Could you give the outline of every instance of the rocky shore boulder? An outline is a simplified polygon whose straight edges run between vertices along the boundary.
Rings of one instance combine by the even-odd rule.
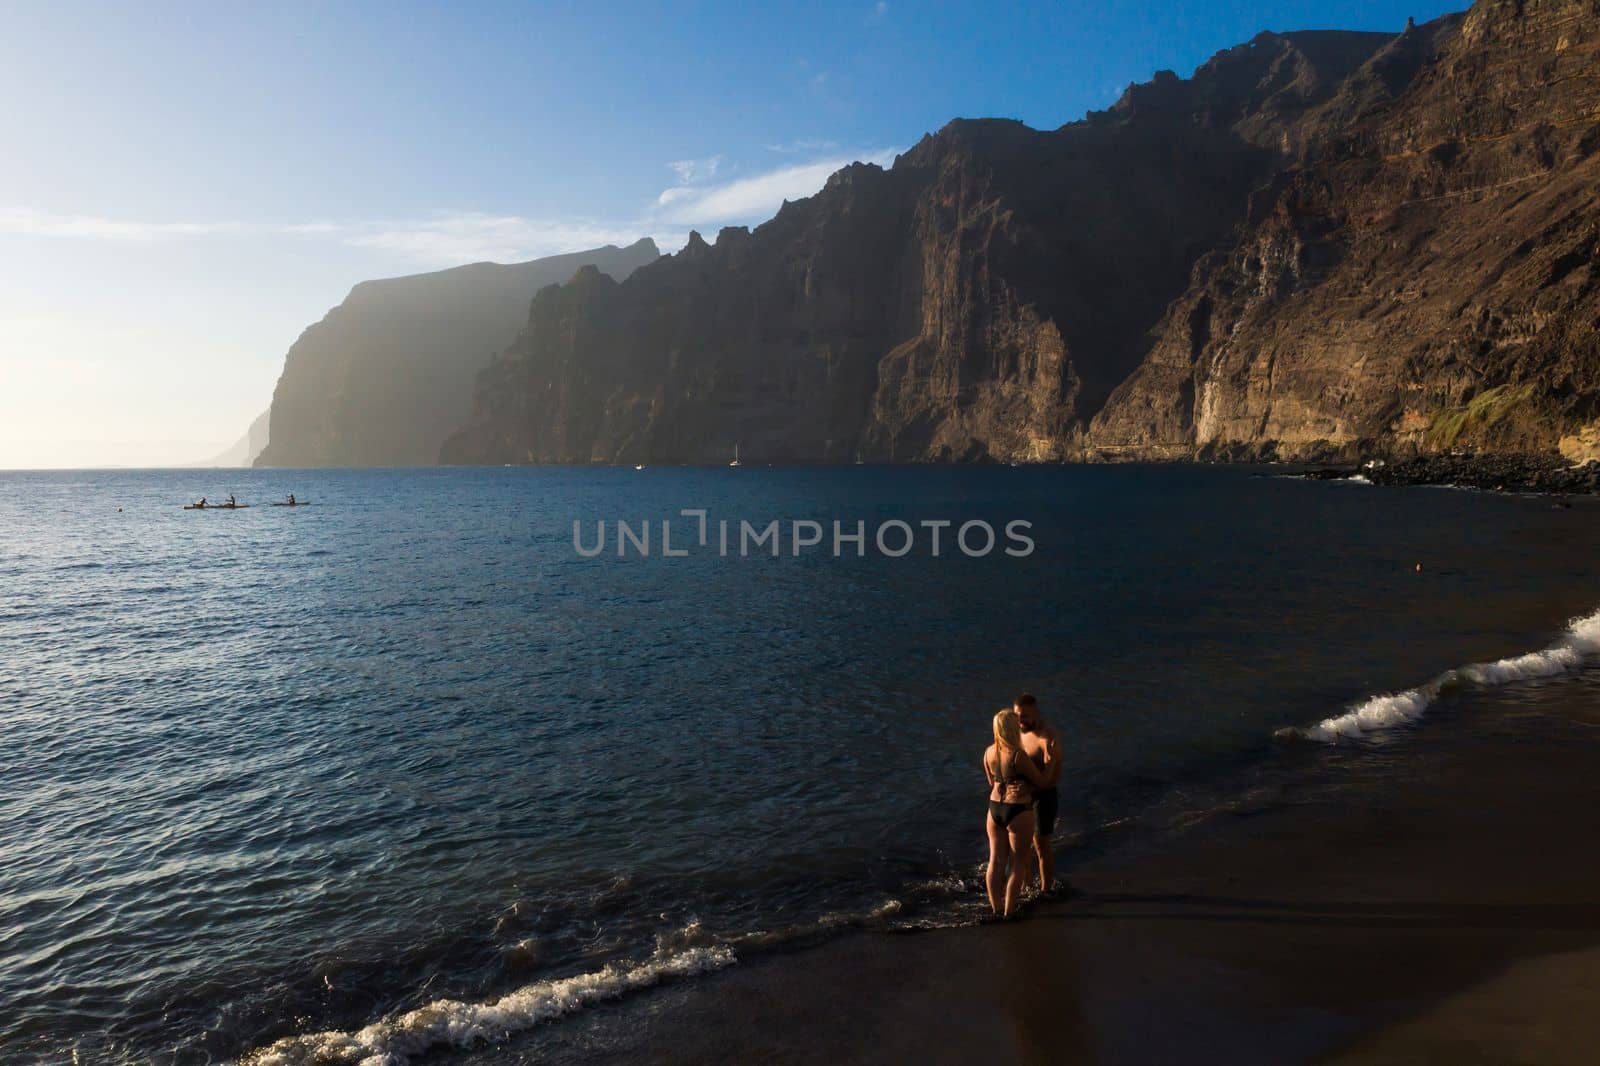
[[[1590,494],[1600,491],[1600,464],[1575,466],[1556,456],[1545,454],[1512,454],[1487,455],[1427,455],[1366,469],[1362,472],[1375,484],[1420,485],[1448,485],[1494,491],[1527,492],[1553,494]]]

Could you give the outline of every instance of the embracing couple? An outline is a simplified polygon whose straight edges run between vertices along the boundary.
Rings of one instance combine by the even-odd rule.
[[[990,788],[986,825],[990,848],[986,882],[989,901],[996,917],[1018,917],[1021,894],[1037,857],[1043,895],[1057,892],[1051,839],[1059,806],[1060,744],[1058,734],[1042,720],[1035,696],[1022,694],[1010,708],[1002,708],[993,718],[993,743],[984,751],[983,766]]]

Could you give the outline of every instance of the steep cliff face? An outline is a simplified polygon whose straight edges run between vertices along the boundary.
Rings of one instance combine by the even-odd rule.
[[[444,462],[723,461],[735,448],[760,461],[1329,458],[1477,449],[1600,457],[1600,3],[1595,0],[1482,0],[1470,10],[1392,35],[1325,32],[1263,35],[1215,57],[1186,81],[1164,71],[1105,111],[1047,133],[1004,121],[955,121],[902,155],[888,171],[857,164],[753,232],[726,230],[712,246],[699,239],[618,285],[591,274],[540,294],[518,341],[479,378],[472,420],[442,448]]]
[[[1113,109],[1049,132],[1012,122],[957,120],[901,156],[890,170],[858,164],[836,174],[818,196],[786,206],[757,230],[725,229],[712,246],[695,235],[685,249],[616,284],[591,274],[539,294],[523,334],[479,379],[474,417],[441,451],[445,462],[542,462],[725,461],[737,446],[756,461],[887,461],[1067,458],[1081,454],[1083,428],[1149,348],[1148,332],[1187,283],[1193,263],[1245,220],[1250,191],[1301,152],[1300,125],[1393,38],[1382,34],[1310,33],[1263,36],[1214,58],[1186,82],[1167,72],[1129,92]]]
[[[252,421],[244,436],[231,447],[209,459],[193,464],[199,467],[251,467],[265,449],[269,439],[270,410],[262,413]]]
[[[861,167],[834,177],[824,212],[789,205],[757,235],[727,228],[711,248],[696,233],[680,253],[644,268],[621,285],[590,270],[535,297],[526,329],[509,351],[479,378],[477,420],[445,446],[445,461],[633,461],[643,458],[725,462],[741,444],[745,455],[844,457],[863,415],[875,358],[886,346],[884,305],[901,252],[892,182],[875,168]]]
[[[1484,1],[1465,14],[1409,31],[1382,52],[1317,119],[1299,160],[1254,194],[1247,219],[1228,242],[1196,264],[1187,291],[1169,307],[1146,359],[1094,420],[1087,443],[1092,458],[1327,458],[1453,450],[1566,451],[1576,459],[1591,450],[1600,408],[1600,13],[1593,0]],[[1395,85],[1380,67],[1413,71]]]
[[[526,318],[532,297],[541,287],[566,280],[587,264],[620,278],[659,257],[654,243],[647,238],[625,249],[610,247],[511,265],[481,263],[432,273],[360,283],[321,322],[308,328],[291,348],[273,398],[268,444],[255,463],[260,466],[401,466],[434,464],[442,440],[471,414],[474,377],[514,338]]]

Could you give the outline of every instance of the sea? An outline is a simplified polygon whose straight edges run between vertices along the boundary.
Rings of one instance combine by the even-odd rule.
[[[1284,468],[1185,465],[739,468],[0,472],[0,1062],[416,1064],[561,1025],[604,1004],[838,936],[971,923],[983,916],[984,750],[994,711],[1029,690],[1064,740],[1061,865],[1161,848],[1225,811],[1291,802],[1297,782],[1344,778],[1356,789],[1405,788],[1413,758],[1531,701],[1591,698],[1600,636],[1600,501],[1300,480]],[[185,510],[233,494],[248,508]],[[292,492],[309,507],[272,507]]]

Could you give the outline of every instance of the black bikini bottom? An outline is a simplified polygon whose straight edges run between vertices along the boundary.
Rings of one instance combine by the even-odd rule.
[[[1007,803],[991,800],[988,805],[989,816],[1002,828],[1006,828],[1019,815],[1032,809],[1031,803]]]

